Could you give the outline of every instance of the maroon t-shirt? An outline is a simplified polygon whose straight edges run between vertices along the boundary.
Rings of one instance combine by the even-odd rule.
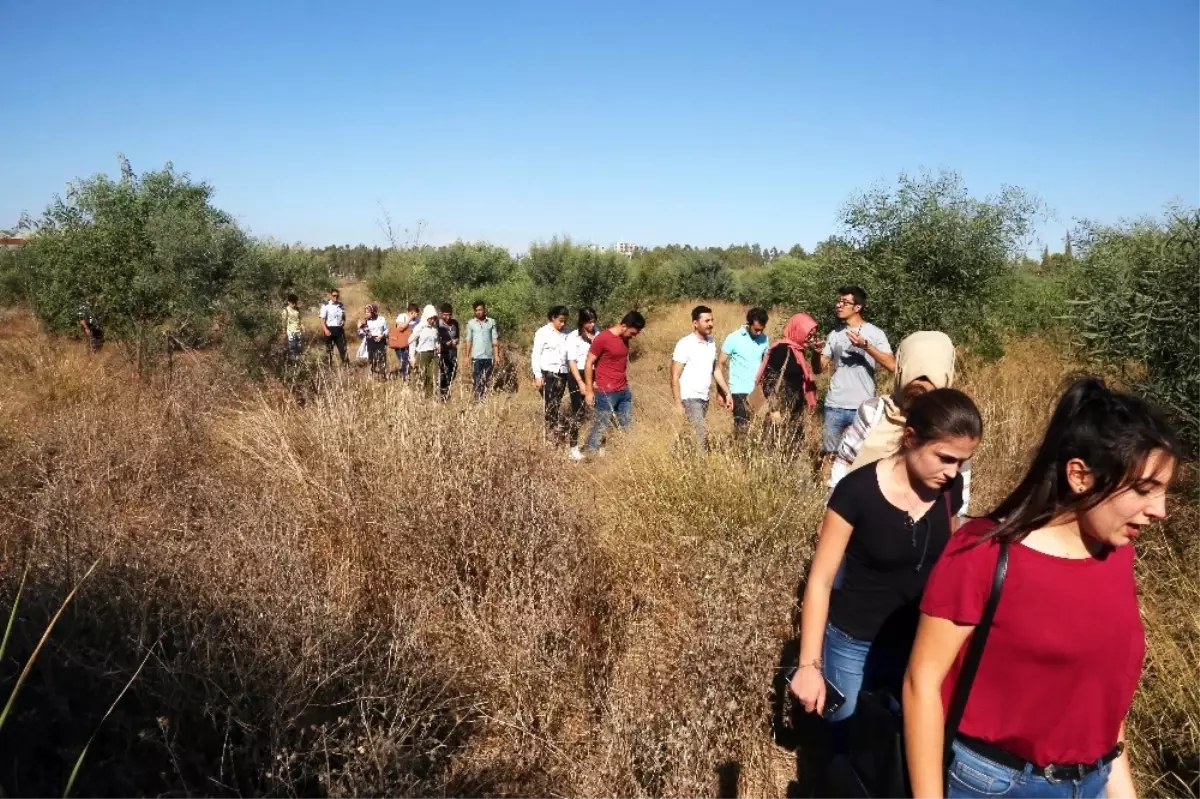
[[[604,330],[595,337],[590,348],[590,354],[595,355],[597,359],[594,365],[594,386],[597,391],[605,393],[620,391],[628,387],[627,368],[629,349],[627,342],[621,337],[614,334],[608,330]]]
[[[1121,725],[1129,709],[1139,680],[1145,652],[1145,635],[1139,612],[1132,545],[1116,548],[1103,557],[1070,559],[1047,555],[1018,543],[1011,545],[1006,579],[959,731],[1041,766],[1052,764],[1093,763],[1116,746]],[[964,525],[952,538],[929,578],[921,604],[922,613],[966,624],[978,624],[990,591],[1000,545],[992,541],[970,547],[995,522],[979,518]],[[943,685],[943,705],[948,709],[967,645],[963,646]]]

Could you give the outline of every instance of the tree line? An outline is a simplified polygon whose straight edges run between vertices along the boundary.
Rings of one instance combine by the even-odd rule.
[[[725,299],[752,305],[807,311],[820,319],[831,314],[829,299],[843,283],[862,285],[870,296],[869,317],[897,339],[915,330],[938,329],[975,351],[1000,355],[1005,335],[1052,331],[1168,408],[1196,442],[1200,391],[1200,210],[1173,206],[1157,217],[1106,225],[1081,223],[1060,254],[1044,251],[1039,261],[1025,254],[1043,207],[1019,187],[1007,187],[994,196],[974,198],[957,172],[903,174],[894,182],[851,196],[839,211],[840,230],[808,252],[798,244],[785,251],[752,243],[710,248],[676,244],[637,249],[631,258],[561,239],[533,243],[521,257],[486,242],[380,247],[306,247],[253,238],[212,202],[213,189],[171,166],[138,174],[123,157],[117,179],[101,174],[75,181],[37,217],[24,217],[18,227],[29,239],[20,249],[0,251],[0,304],[26,304],[50,330],[77,331],[77,309],[87,305],[144,365],[161,346],[225,346],[238,361],[260,372],[278,363],[278,309],[290,291],[315,304],[322,292],[341,279],[365,279],[373,296],[392,307],[438,300],[465,307],[482,298],[500,325],[514,335],[535,325],[551,305],[595,306],[605,318],[682,299]]]

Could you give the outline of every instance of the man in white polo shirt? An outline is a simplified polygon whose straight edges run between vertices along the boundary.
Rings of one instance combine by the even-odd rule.
[[[691,313],[693,332],[679,341],[674,350],[671,369],[672,391],[677,410],[691,423],[699,446],[702,451],[706,448],[706,414],[712,383],[715,377],[721,406],[732,409],[732,400],[723,372],[716,370],[717,354],[716,345],[711,336],[714,325],[712,309],[702,305],[694,308]]]

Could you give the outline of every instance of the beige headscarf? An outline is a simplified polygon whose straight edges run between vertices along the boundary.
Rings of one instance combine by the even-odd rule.
[[[950,338],[944,333],[936,331],[922,331],[911,334],[901,342],[896,352],[897,370],[896,396],[915,379],[925,377],[937,388],[951,387],[955,372],[955,350]],[[896,453],[900,448],[906,421],[904,414],[896,405],[891,395],[880,398],[883,406],[879,421],[870,429],[850,470]]]

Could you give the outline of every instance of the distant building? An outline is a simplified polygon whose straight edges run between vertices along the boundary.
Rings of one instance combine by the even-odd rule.
[[[23,245],[25,241],[23,238],[10,236],[0,235],[0,247],[7,249],[15,249]]]
[[[636,243],[622,241],[617,244],[616,249],[628,258],[632,258],[633,256],[639,248]]]

